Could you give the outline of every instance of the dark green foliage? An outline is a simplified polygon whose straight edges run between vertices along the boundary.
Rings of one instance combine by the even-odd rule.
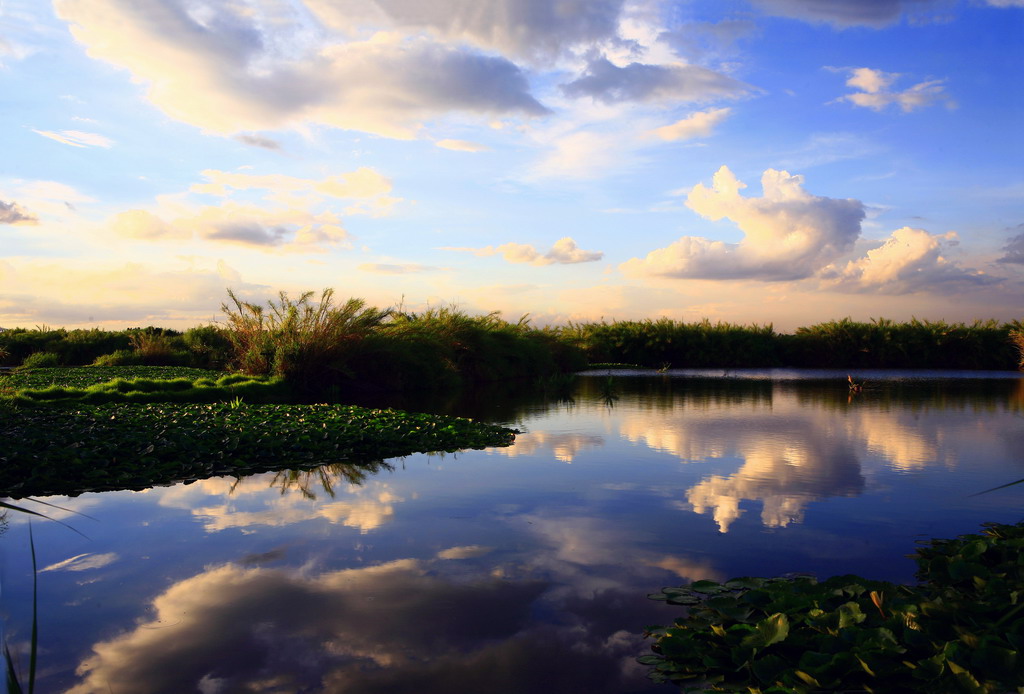
[[[590,362],[638,364],[645,367],[660,368],[667,364],[677,368],[728,367],[766,367],[782,365],[782,356],[778,351],[778,336],[771,325],[744,326],[720,322],[713,324],[707,320],[689,323],[662,318],[658,320],[605,322],[572,324],[562,331],[562,337],[580,346],[585,352]]]
[[[640,660],[653,667],[654,680],[676,682],[685,691],[804,693],[824,691],[1003,693],[1024,682],[1024,590],[1024,523],[1015,525],[988,524],[983,532],[948,540],[934,540],[916,550],[920,586],[904,586],[848,575],[817,582],[812,577],[734,579],[721,584],[703,580],[678,588],[666,588],[652,598],[688,607],[688,614],[668,627],[650,627],[647,633],[655,638],[654,653]]]
[[[810,367],[857,368],[1010,369],[1019,367],[1011,336],[1013,331],[1021,327],[1019,322],[1000,325],[997,321],[976,321],[971,324],[922,321],[915,319],[903,324],[883,319],[876,319],[867,324],[846,319],[799,328],[794,336],[788,338],[787,360],[794,365]]]
[[[0,439],[5,442],[0,454],[0,495],[16,498],[112,489],[139,489],[172,482],[261,471],[311,467],[338,462],[372,461],[415,453],[511,445],[516,431],[459,418],[333,405],[251,405],[237,402],[213,404],[139,404],[121,403],[67,407],[0,407]]]
[[[771,326],[745,326],[705,321],[686,323],[667,319],[574,324],[561,331],[562,339],[581,346],[591,362],[621,362],[653,368],[748,367],[788,366],[802,368],[911,368],[1012,370],[1021,365],[1024,354],[1017,337],[1023,328],[1019,321],[1001,325],[995,321],[977,321],[969,325],[913,320],[904,324],[880,318],[866,323],[845,319],[800,328],[792,335],[775,333]]]
[[[474,317],[455,308],[432,309],[420,314],[398,313],[366,338],[341,371],[343,381],[352,387],[366,383],[386,390],[437,389],[464,384],[546,376],[578,370],[586,366],[585,358],[579,350],[560,340],[555,332],[532,328],[525,318],[516,323],[505,321],[496,313]]]
[[[230,290],[231,305],[222,307],[228,318],[228,334],[234,347],[233,366],[247,373],[280,375],[299,391],[310,394],[363,388],[386,390],[437,389],[463,384],[529,377],[583,368],[586,363],[579,349],[561,339],[557,331],[532,329],[525,318],[514,324],[504,320],[496,313],[475,317],[453,308],[432,309],[420,314],[368,308],[362,300],[350,299],[340,307],[333,306],[333,290],[323,291],[318,304],[313,304],[311,291],[294,301],[282,292],[278,301],[269,301],[269,309],[239,300]]]
[[[58,367],[60,364],[60,359],[57,354],[50,352],[37,352],[28,356],[23,362],[20,368],[25,369],[47,368]]]

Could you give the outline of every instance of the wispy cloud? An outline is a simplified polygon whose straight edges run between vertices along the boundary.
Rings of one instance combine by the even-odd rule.
[[[451,139],[443,139],[435,142],[435,145],[440,148],[455,151],[472,152],[472,153],[485,151],[489,148],[481,144],[465,140]]]
[[[663,140],[670,141],[677,141],[709,136],[717,125],[726,119],[733,110],[729,108],[718,108],[705,111],[695,112],[673,124],[655,129],[653,133]]]
[[[104,136],[95,133],[73,130],[64,130],[57,132],[32,129],[34,132],[42,136],[67,145],[80,148],[93,147],[110,148],[114,143],[114,141]]]
[[[845,83],[859,91],[839,97],[836,101],[845,101],[861,107],[869,108],[876,111],[881,111],[892,105],[897,105],[902,111],[908,113],[946,98],[946,104],[951,107],[956,104],[945,93],[945,80],[927,80],[913,85],[902,91],[895,91],[889,89],[902,75],[865,67],[858,68],[829,68],[835,71],[846,71],[850,76]]]
[[[434,266],[430,266],[414,263],[365,263],[358,266],[360,271],[376,274],[393,275],[415,274],[441,271],[446,269]]]

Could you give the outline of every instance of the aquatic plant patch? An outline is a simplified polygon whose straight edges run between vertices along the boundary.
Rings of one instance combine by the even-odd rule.
[[[211,404],[139,404],[119,403],[65,407],[6,407],[0,414],[0,495],[14,498],[115,489],[135,489],[213,476],[310,467],[328,463],[377,460],[420,452],[435,452],[509,445],[514,441],[515,430],[453,417],[335,405],[252,405],[238,402]]]
[[[650,596],[688,609],[688,614],[670,626],[648,627],[647,634],[654,637],[653,653],[639,660],[653,667],[652,679],[679,684],[683,691],[717,691],[773,694],[841,691],[997,694],[1019,690],[1024,673],[1024,525],[987,524],[983,532],[946,540],[934,540],[916,550],[919,586],[904,586],[846,574],[820,582],[809,576],[778,578],[739,578],[724,582],[699,581]]]

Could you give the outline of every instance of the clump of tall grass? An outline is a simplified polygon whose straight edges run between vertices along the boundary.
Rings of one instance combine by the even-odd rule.
[[[390,311],[366,306],[364,300],[351,298],[338,307],[333,302],[334,289],[324,289],[317,304],[312,303],[313,292],[305,292],[297,299],[290,298],[286,292],[280,292],[278,301],[268,300],[268,311],[263,306],[240,300],[230,288],[228,292],[231,303],[221,304],[227,319],[227,333],[234,349],[234,366],[248,375],[271,374],[283,377],[302,391],[314,390],[329,371],[338,369],[357,345],[377,328],[390,315]]]
[[[49,368],[60,366],[60,358],[58,354],[51,352],[36,352],[27,356],[23,361],[20,367],[22,369]]]

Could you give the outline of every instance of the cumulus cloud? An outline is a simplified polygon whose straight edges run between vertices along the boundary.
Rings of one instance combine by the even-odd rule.
[[[589,61],[586,72],[574,81],[561,85],[562,92],[570,98],[589,97],[608,104],[627,101],[644,102],[690,102],[724,98],[736,98],[750,90],[747,85],[732,78],[709,69],[695,65],[664,65],[632,63],[620,68],[603,56]]]
[[[572,264],[599,261],[603,256],[603,252],[597,251],[587,251],[580,249],[571,237],[565,237],[555,242],[549,251],[543,253],[537,250],[533,245],[511,242],[495,246],[489,246],[482,248],[456,247],[444,247],[443,250],[452,250],[470,252],[478,256],[485,256],[502,255],[507,262],[536,265],[541,266],[555,264]]]
[[[995,261],[1001,263],[1024,264],[1024,223],[1016,228],[1022,229],[1021,233],[1009,239],[1006,245],[1001,248],[1006,253]]]
[[[662,139],[668,141],[686,140],[709,136],[715,127],[731,114],[731,108],[719,108],[696,112],[670,125],[655,129],[653,133]]]
[[[409,32],[427,32],[441,39],[463,42],[488,51],[494,51],[531,61],[548,61],[579,45],[597,43],[616,38],[624,0],[433,0],[429,2],[409,2],[405,0],[379,0],[339,3],[328,0],[308,0],[307,4],[321,20],[338,30],[353,34],[376,31],[382,27]]]
[[[803,189],[803,177],[770,169],[762,175],[763,197],[746,199],[739,192],[746,186],[724,165],[714,176],[711,189],[697,183],[689,193],[686,206],[710,220],[731,219],[744,233],[744,237],[737,245],[700,237],[685,236],[667,247],[653,251],[644,259],[635,258],[619,266],[626,275],[713,279],[747,278],[770,281],[802,279],[810,276],[852,248],[860,232],[860,225],[865,216],[864,206],[859,200],[830,198],[811,195]]]
[[[861,91],[839,97],[836,101],[846,101],[858,106],[880,111],[891,105],[897,105],[904,112],[909,112],[929,105],[945,97],[945,80],[929,80],[918,83],[902,91],[893,91],[888,88],[902,75],[865,67],[845,69],[850,75],[846,82],[847,86],[853,87]]]
[[[33,225],[38,224],[38,218],[13,201],[9,203],[0,200],[0,224],[5,224],[14,225],[18,224],[27,225]]]
[[[957,244],[957,235],[952,232],[935,236],[922,229],[905,227],[895,230],[882,245],[867,252],[865,257],[852,261],[842,268],[826,268],[822,276],[832,288],[845,291],[874,291],[891,294],[903,294],[926,290],[935,291],[994,284],[1003,281],[977,270],[961,267],[944,255],[944,250]]]
[[[110,148],[114,143],[111,139],[95,133],[73,130],[65,130],[57,132],[37,130],[33,129],[34,132],[42,136],[67,145],[81,148],[92,147]]]
[[[904,13],[916,9],[923,9],[932,4],[936,4],[936,0],[751,0],[753,4],[769,15],[785,17],[816,23],[827,23],[839,28],[858,26],[864,26],[878,28],[892,24],[899,20]]]
[[[135,79],[148,84],[148,99],[168,115],[211,132],[226,135],[314,123],[405,139],[413,138],[423,121],[455,111],[485,114],[543,115],[548,111],[532,97],[524,74],[510,60],[440,43],[428,37],[381,33],[360,41],[330,42],[326,33],[312,30],[298,12],[285,4],[194,3],[183,0],[57,0],[55,10],[90,56],[130,70]]]

